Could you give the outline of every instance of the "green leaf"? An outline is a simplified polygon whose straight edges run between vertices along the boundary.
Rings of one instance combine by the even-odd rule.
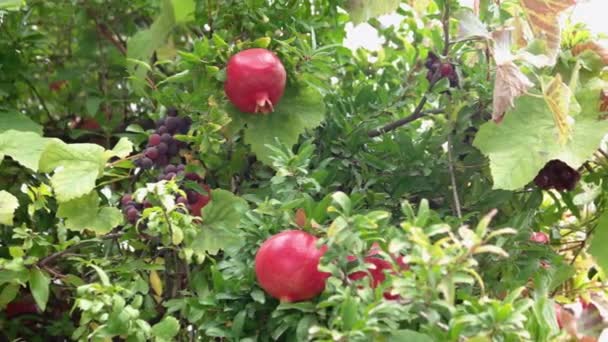
[[[230,125],[232,129],[245,125],[245,142],[251,146],[252,150],[261,161],[268,165],[272,163],[271,157],[272,151],[265,145],[274,145],[277,139],[290,148],[297,142],[299,137],[305,130],[314,128],[321,124],[324,118],[325,108],[321,95],[310,87],[298,92],[289,89],[275,107],[275,111],[266,115],[242,113],[229,103],[227,109],[233,120]]]
[[[453,15],[458,20],[459,24],[458,39],[463,40],[471,38],[481,38],[488,39],[492,38],[485,26],[477,16],[469,9],[463,8]]]
[[[0,292],[0,309],[4,309],[8,304],[14,300],[19,292],[20,287],[18,284],[10,283],[5,286],[4,286]]]
[[[173,11],[176,24],[177,23],[183,23],[188,22],[194,20],[195,8],[195,0],[172,0],[173,6]]]
[[[414,342],[433,342],[433,340],[430,336],[411,330],[399,330],[394,332],[388,340],[390,342],[399,342],[403,341]]]
[[[30,274],[30,280],[29,282],[31,291],[35,301],[39,308],[43,311],[45,310],[48,301],[49,293],[50,278],[46,274],[36,267],[31,269]]]
[[[605,247],[608,243],[608,212],[605,212],[600,218],[594,231],[592,239],[590,245],[589,249],[589,253],[593,256],[597,263],[604,271],[604,272],[608,272],[608,248]]]
[[[43,132],[42,126],[41,126],[33,121],[27,116],[18,112],[14,111],[8,112],[0,112],[0,133],[10,130],[14,130],[24,132],[31,132],[36,133],[41,136]]]
[[[102,284],[102,285],[106,286],[110,286],[111,284],[108,276],[104,270],[99,267],[95,265],[90,265],[96,272],[97,273]]]
[[[0,10],[14,11],[19,9],[26,4],[25,0],[0,0]]]
[[[525,95],[516,99],[514,108],[504,118],[503,123],[488,122],[481,126],[473,144],[490,158],[490,167],[494,182],[494,189],[516,190],[524,186],[534,178],[542,167],[549,161],[553,159],[559,159],[576,169],[592,156],[608,129],[608,121],[598,121],[599,95],[605,84],[597,79],[589,83],[576,94],[576,99],[581,106],[581,111],[579,115],[570,114],[574,119],[574,123],[570,124],[568,139],[560,142],[560,130],[555,123],[553,114],[545,99],[537,95]]]
[[[348,0],[346,3],[346,9],[349,13],[352,22],[355,24],[361,23],[373,18],[396,11],[399,8],[400,0]]]
[[[25,132],[13,130],[8,130],[0,134],[0,162],[4,157],[5,155],[9,156],[20,164],[34,171],[37,171],[40,157],[47,145],[51,141],[59,141],[55,139],[44,138],[37,134],[32,132]]]
[[[16,197],[6,191],[2,190],[0,193],[0,224],[9,225],[13,225],[13,219],[15,210],[19,207],[19,203]]]
[[[211,192],[211,200],[208,205],[203,208],[201,215],[203,218],[203,228],[197,235],[192,243],[192,247],[197,253],[202,254],[208,253],[214,255],[220,250],[240,242],[239,230],[238,227],[242,216],[248,207],[244,200],[225,190],[218,189]]]
[[[101,146],[93,144],[66,144],[60,141],[54,140],[48,144],[40,159],[39,167],[41,171],[49,173],[54,171],[54,175],[51,178],[51,183],[55,191],[56,197],[59,202],[65,202],[84,195],[90,192],[94,189],[96,179],[102,174],[106,159],[105,151]]]
[[[113,157],[124,158],[128,156],[132,153],[133,149],[133,143],[127,138],[123,136],[118,142],[112,150],[105,151],[105,159],[109,159]]]
[[[119,209],[111,207],[99,207],[100,200],[98,194],[94,191],[84,196],[59,204],[57,212],[57,217],[65,219],[65,227],[71,230],[81,231],[85,229],[91,230],[100,235],[107,233],[123,222],[123,216]]]
[[[153,336],[162,341],[170,341],[178,334],[180,326],[179,321],[175,318],[171,316],[167,316],[162,320],[153,326],[151,332]]]

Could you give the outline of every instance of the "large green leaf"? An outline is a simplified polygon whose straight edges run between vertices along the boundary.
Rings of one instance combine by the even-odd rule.
[[[6,154],[22,165],[34,171],[38,171],[38,165],[40,157],[49,142],[54,140],[52,139],[44,138],[37,134],[32,132],[25,132],[13,130],[8,130],[0,134],[0,162]]]
[[[597,263],[604,271],[604,272],[608,272],[608,248],[605,247],[608,243],[608,211],[601,216],[593,233],[594,234],[589,247],[589,253],[593,256]]]
[[[95,186],[95,181],[102,173],[106,160],[105,150],[101,146],[93,144],[66,144],[60,141],[52,141],[47,146],[41,156],[39,165],[40,171],[49,173],[55,171],[50,181],[53,187],[57,198],[59,202],[64,202],[84,195],[90,192]]]
[[[408,341],[409,342],[431,342],[434,340],[430,336],[411,330],[399,330],[394,332],[393,332],[391,336],[388,340],[390,342]]]
[[[172,0],[173,10],[175,21],[177,23],[183,23],[188,22],[194,20],[195,8],[195,0]]]
[[[582,110],[569,113],[573,120],[564,131],[556,121],[556,116],[545,97],[534,94],[522,96],[517,99],[513,108],[500,124],[489,122],[481,126],[474,143],[490,160],[490,167],[496,189],[514,190],[523,187],[535,177],[540,169],[549,161],[553,159],[561,160],[576,169],[591,157],[608,131],[608,121],[599,121],[599,103],[601,90],[606,84],[596,79],[589,83],[576,94],[576,99]]]
[[[57,213],[57,217],[65,219],[65,226],[69,229],[79,231],[86,229],[91,230],[100,235],[108,232],[115,227],[122,223],[123,219],[121,212],[117,208],[109,207],[99,207],[100,198],[94,191],[86,195],[66,202],[60,203]]]
[[[8,225],[12,225],[13,221],[14,211],[19,207],[19,203],[16,197],[6,191],[2,190],[0,193],[0,224]]]
[[[244,200],[225,190],[218,189],[211,192],[211,200],[208,205],[203,208],[201,215],[203,218],[203,227],[194,239],[191,245],[195,252],[202,254],[208,253],[215,254],[220,250],[239,242],[240,237],[238,227],[242,216],[248,207]]]
[[[398,9],[401,0],[347,0],[346,4],[346,8],[349,13],[352,22],[356,24],[367,21],[369,19],[393,12]]]
[[[36,303],[41,310],[44,311],[48,302],[49,292],[50,278],[42,271],[37,267],[31,269],[30,274],[30,289]]]
[[[158,323],[153,326],[151,330],[152,335],[159,341],[170,341],[178,334],[180,326],[179,321],[175,318],[171,316],[167,316],[162,320]]]
[[[233,120],[231,124],[232,128],[245,125],[245,142],[251,145],[252,150],[261,161],[267,164],[271,164],[271,150],[265,145],[277,143],[274,139],[278,138],[280,142],[290,147],[297,143],[299,137],[305,130],[317,127],[324,119],[325,108],[321,95],[309,87],[300,91],[288,90],[280,101],[275,107],[275,111],[267,115],[243,113],[228,103],[228,111]]]
[[[0,10],[14,11],[19,9],[26,4],[26,0],[0,0]]]
[[[18,112],[14,111],[8,112],[0,112],[0,133],[10,130],[14,130],[24,132],[33,132],[42,135],[42,127],[38,124],[33,121],[27,116]]]

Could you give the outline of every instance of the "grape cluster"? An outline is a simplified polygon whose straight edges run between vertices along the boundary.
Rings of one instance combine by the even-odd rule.
[[[554,189],[561,191],[569,191],[573,190],[580,179],[580,175],[578,171],[572,168],[562,161],[556,159],[550,161],[543,167],[535,178],[534,183],[543,190]]]
[[[136,165],[144,169],[149,169],[155,166],[163,167],[169,164],[172,158],[178,155],[180,149],[187,147],[187,143],[174,139],[174,134],[187,134],[190,128],[192,122],[190,118],[186,117],[178,117],[177,109],[171,108],[167,110],[167,116],[159,120],[156,124],[156,129],[154,133],[149,136],[148,143],[146,148],[143,153],[143,157],[136,161]]]
[[[200,216],[202,208],[208,204],[210,200],[210,188],[202,182],[202,178],[198,174],[184,171],[186,168],[184,164],[169,164],[164,167],[158,176],[158,180],[175,180],[179,185],[181,189],[185,192],[186,196],[176,195],[175,202],[184,206],[189,211],[191,215]],[[131,194],[125,194],[121,200],[121,204],[125,218],[129,223],[134,224],[141,218],[141,211],[152,206],[150,202],[145,200],[141,203],[137,203],[134,199]],[[193,189],[192,183],[196,183],[206,191],[202,193]]]
[[[455,69],[454,64],[447,62],[442,62],[437,55],[432,52],[429,52],[425,65],[428,70],[426,77],[429,82],[433,82],[434,77],[437,71],[439,75],[439,79],[446,77],[448,78],[451,87],[458,87],[459,83],[458,76]]]

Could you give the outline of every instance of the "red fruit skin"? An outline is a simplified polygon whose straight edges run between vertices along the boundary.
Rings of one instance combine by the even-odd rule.
[[[379,246],[375,243],[368,254],[369,256],[365,257],[364,260],[367,264],[373,264],[376,268],[367,268],[372,277],[371,283],[371,287],[375,288],[386,280],[385,270],[391,270],[391,273],[395,273],[393,266],[391,263],[385,260],[374,256],[378,254],[379,250]],[[368,276],[368,273],[364,271],[358,271],[348,275],[349,279],[354,280],[358,280]],[[401,269],[407,269],[410,267],[403,261],[403,257],[397,257],[396,260]],[[400,298],[400,295],[393,295],[389,292],[383,294],[385,299],[390,300],[395,300]],[[348,260],[352,261],[356,259],[354,256],[347,256]]]
[[[446,77],[452,74],[454,70],[452,65],[449,63],[442,63],[440,67],[440,72],[443,77]]]
[[[7,318],[12,318],[20,315],[29,314],[38,314],[39,311],[37,306],[33,300],[22,299],[18,299],[13,301],[6,306],[5,311]]]
[[[542,232],[535,232],[531,234],[530,241],[541,244],[548,244],[550,239],[549,240],[549,236],[546,233]]]
[[[226,73],[226,79],[224,87],[228,99],[241,111],[247,113],[271,113],[283,95],[286,83],[286,72],[284,66],[276,55],[269,50],[258,48],[254,48],[239,52],[231,57],[228,63]]]
[[[287,230],[273,236],[268,239],[262,244],[255,257],[255,273],[259,284],[267,293],[283,302],[294,302],[312,299],[323,291],[329,274],[318,270],[319,261],[327,249],[326,245],[319,249],[316,246],[317,238],[307,232],[296,230]]]
[[[190,213],[194,216],[201,216],[201,211],[211,200],[211,190],[208,185],[203,185],[203,186],[207,192],[207,195],[200,195],[198,201],[190,205]]]

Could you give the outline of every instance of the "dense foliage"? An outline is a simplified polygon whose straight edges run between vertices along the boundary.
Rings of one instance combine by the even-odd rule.
[[[608,51],[584,25],[561,20],[575,0],[478,0],[473,9],[462,7],[457,0],[103,0],[88,1],[0,0],[0,336],[10,340],[43,341],[174,341],[510,341],[597,340],[608,325],[606,290],[608,227]],[[385,41],[378,51],[345,48],[346,27],[371,24]],[[377,17],[393,12],[401,22],[385,26]]]

